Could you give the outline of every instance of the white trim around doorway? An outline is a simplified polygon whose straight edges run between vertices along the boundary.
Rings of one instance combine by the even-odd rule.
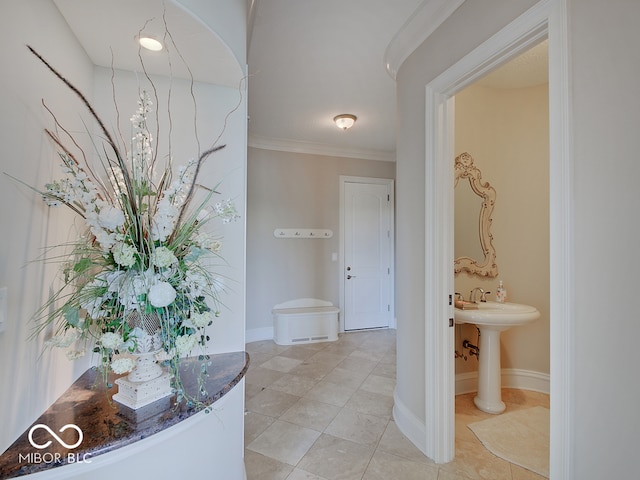
[[[462,59],[426,86],[426,174],[425,181],[427,226],[425,233],[425,284],[429,286],[425,293],[425,373],[426,377],[425,406],[425,453],[437,463],[446,463],[454,458],[454,390],[453,329],[449,328],[448,320],[453,317],[453,309],[448,300],[453,291],[452,215],[453,195],[453,96],[482,76],[547,37],[549,41],[550,164],[550,335],[551,363],[550,386],[551,400],[550,455],[550,479],[573,479],[574,377],[573,240],[573,210],[571,201],[573,189],[573,166],[570,112],[568,41],[566,0],[542,0],[510,24]]]

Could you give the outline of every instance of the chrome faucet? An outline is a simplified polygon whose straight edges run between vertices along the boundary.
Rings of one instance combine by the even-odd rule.
[[[470,294],[469,301],[473,303],[477,303],[476,298],[476,293],[479,291],[481,294],[480,302],[486,302],[486,294],[490,293],[492,292],[485,292],[482,288],[478,287],[477,287],[472,290],[471,290]]]

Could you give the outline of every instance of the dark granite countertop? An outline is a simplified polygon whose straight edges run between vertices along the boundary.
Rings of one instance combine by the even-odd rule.
[[[100,372],[95,369],[89,369],[0,456],[0,479],[13,478],[88,459],[123,447],[162,431],[203,410],[203,408],[190,405],[183,401],[176,405],[176,396],[167,397],[135,411],[110,399],[117,390],[117,386],[107,389]],[[202,401],[205,406],[209,406],[226,394],[244,377],[249,364],[249,356],[245,351],[210,355],[211,365],[203,378],[207,395]],[[180,368],[182,381],[187,392],[197,392],[198,376],[202,363],[196,356],[182,360]],[[69,447],[79,440],[79,432],[72,426],[61,432],[61,427],[72,424],[82,429],[82,443],[76,448],[67,448],[54,438],[52,431]],[[35,444],[41,446],[51,440],[51,444],[45,448],[35,448],[29,440],[30,430]],[[50,428],[50,433],[43,427],[32,428],[39,423]],[[118,376],[111,376],[109,380],[111,384]]]

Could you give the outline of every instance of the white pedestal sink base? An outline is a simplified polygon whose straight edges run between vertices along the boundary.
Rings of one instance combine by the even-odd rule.
[[[500,355],[500,330],[496,328],[481,326],[477,326],[480,330],[480,348],[478,378],[478,391],[477,395],[474,399],[474,404],[481,410],[487,413],[494,414],[500,414],[507,408],[501,398],[501,378]]]
[[[478,395],[474,399],[474,403],[478,409],[484,412],[492,414],[499,414],[503,412],[506,408],[505,403],[500,400],[497,402],[486,402],[482,400]]]
[[[534,321],[540,317],[540,312],[532,306],[512,303],[480,302],[475,309],[455,309],[455,323],[466,323],[475,324],[480,331],[480,346],[478,377],[478,393],[474,400],[475,405],[482,411],[493,414],[502,413],[506,408],[501,398],[500,332],[515,326],[522,325]]]

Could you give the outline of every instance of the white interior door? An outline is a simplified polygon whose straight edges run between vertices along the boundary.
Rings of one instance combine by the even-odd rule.
[[[343,317],[345,330],[353,330],[373,328],[388,327],[392,316],[392,294],[393,290],[392,261],[393,256],[392,223],[393,214],[391,197],[392,189],[389,183],[381,184],[346,182],[344,186],[344,269],[343,273],[344,297]]]

